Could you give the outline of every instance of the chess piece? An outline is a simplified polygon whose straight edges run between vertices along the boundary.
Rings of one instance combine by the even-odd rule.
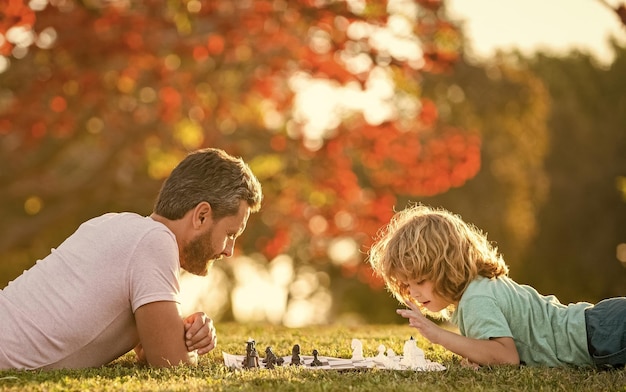
[[[265,350],[266,357],[261,361],[264,363],[268,363],[270,359],[273,354],[272,350],[270,346],[267,346]]]
[[[381,359],[384,357],[385,357],[385,353],[386,347],[382,344],[381,343],[378,347],[378,353],[376,357],[374,358]]]
[[[273,360],[274,364],[279,366],[283,364],[285,360],[281,357],[276,356],[271,347],[272,346],[268,346],[265,351],[266,357],[267,358],[263,359],[263,363],[267,363],[271,360]]]
[[[378,354],[374,357],[371,359],[375,362],[379,364],[385,364],[387,358],[385,354],[386,347],[382,344],[381,343],[378,347]]]
[[[358,339],[354,338],[351,343],[351,347],[353,351],[352,358],[350,359],[359,361],[364,360],[362,342]]]
[[[403,354],[403,357],[400,363],[410,369],[423,368],[426,366],[426,362],[423,350],[417,347],[415,339],[411,335],[411,338],[405,342]]]
[[[313,357],[313,360],[310,365],[311,366],[317,367],[318,366],[322,366],[322,362],[319,360],[318,355],[319,354],[317,349],[314,349],[312,353]]]
[[[246,354],[246,358],[245,356],[242,366],[246,369],[259,368],[259,356],[255,346],[255,342],[252,338],[247,341]]]
[[[413,353],[413,347],[416,347],[415,341],[413,337],[413,336],[408,340],[406,340],[403,349],[403,355],[402,359],[400,363],[405,366],[407,367],[411,367],[411,361]]]
[[[271,369],[273,369],[278,363],[277,357],[276,356],[273,352],[270,346],[267,346],[265,351],[266,355],[262,362],[266,364],[266,368]]]
[[[387,354],[386,359],[384,364],[385,368],[390,369],[401,369],[400,362],[399,364],[399,359],[396,354],[392,348],[388,348],[387,350]]]
[[[300,348],[299,344],[295,344],[292,349],[292,354],[291,365],[293,366],[297,366],[302,365],[302,363],[300,355]]]
[[[422,369],[426,367],[427,363],[426,359],[425,358],[425,354],[423,350],[416,346],[413,361],[415,365],[415,367],[422,368]]]

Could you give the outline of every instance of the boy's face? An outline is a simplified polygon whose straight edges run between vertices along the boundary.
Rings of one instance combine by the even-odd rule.
[[[447,300],[436,293],[434,289],[434,282],[430,280],[424,280],[417,282],[411,282],[409,285],[409,292],[412,298],[413,298],[429,311],[434,312],[438,312],[448,307],[452,303]]]

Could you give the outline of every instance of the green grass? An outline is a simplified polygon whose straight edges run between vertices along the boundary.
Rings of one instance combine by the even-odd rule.
[[[375,356],[378,345],[383,344],[401,354],[404,341],[416,332],[409,327],[392,325],[351,327],[337,326],[291,329],[273,326],[218,324],[218,348],[208,355],[201,357],[199,365],[194,368],[153,369],[134,366],[134,355],[128,354],[109,365],[94,369],[47,371],[0,371],[0,391],[234,391],[394,391],[595,391],[626,391],[626,370],[612,371],[598,371],[586,368],[537,368],[504,366],[474,370],[461,366],[460,358],[415,336],[428,359],[444,364],[448,370],[441,372],[424,372],[377,370],[339,372],[330,370],[313,371],[292,367],[284,367],[270,370],[232,371],[224,368],[220,352],[245,353],[245,341],[250,337],[255,339],[262,357],[266,346],[270,344],[278,355],[290,355],[293,344],[299,343],[305,356],[316,348],[321,355],[349,358],[352,352],[350,346],[353,336],[362,340],[365,356]]]

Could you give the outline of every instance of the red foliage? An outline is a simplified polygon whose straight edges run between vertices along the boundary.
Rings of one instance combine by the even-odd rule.
[[[289,89],[290,78],[297,72],[335,81],[341,85],[355,82],[362,86],[372,68],[353,74],[341,59],[340,51],[357,49],[376,65],[382,52],[363,37],[352,40],[348,33],[351,25],[358,22],[383,27],[388,17],[385,0],[369,0],[361,13],[353,13],[345,1],[246,1],[216,0],[196,2],[129,2],[88,9],[88,3],[65,0],[35,13],[20,0],[0,3],[0,34],[19,24],[38,33],[50,26],[55,29],[57,39],[51,51],[32,48],[29,55],[16,61],[0,79],[5,88],[11,89],[15,98],[0,110],[0,134],[12,134],[20,148],[2,152],[11,166],[27,165],[41,151],[54,147],[57,140],[77,144],[97,138],[98,143],[86,144],[114,154],[142,153],[155,147],[180,156],[189,146],[181,144],[175,134],[181,121],[192,122],[205,130],[201,143],[193,147],[218,146],[249,161],[266,159],[279,153],[282,169],[262,174],[266,199],[260,219],[251,221],[249,237],[257,239],[245,245],[254,250],[262,249],[268,257],[311,244],[311,255],[336,235],[349,235],[366,247],[380,226],[391,218],[397,195],[432,195],[457,187],[476,174],[480,166],[480,140],[474,133],[441,123],[436,105],[430,99],[413,94],[422,106],[414,119],[401,119],[410,126],[391,120],[375,126],[366,123],[358,112],[322,138],[320,149],[305,149],[298,123],[291,118],[294,92]],[[440,0],[419,0],[420,11],[413,30],[422,42],[424,66],[420,70],[400,59],[380,60],[379,66],[410,81],[420,80],[420,73],[447,71],[458,57],[458,33],[440,11]],[[119,187],[119,173],[131,169],[102,166],[99,173],[90,173],[102,186]],[[269,106],[282,117],[276,128],[266,129]],[[6,57],[11,52],[12,44],[5,41],[0,50]],[[357,270],[356,274],[373,285],[380,284]],[[314,34],[323,44],[313,45]],[[27,168],[35,176],[40,168]]]
[[[4,0],[4,3],[1,7],[2,14],[0,18],[0,33],[5,34],[10,28],[21,27],[30,30],[34,24],[36,19],[34,11],[29,7],[25,1],[21,0]],[[9,56],[14,46],[14,44],[5,39],[1,41],[0,48],[0,55]]]

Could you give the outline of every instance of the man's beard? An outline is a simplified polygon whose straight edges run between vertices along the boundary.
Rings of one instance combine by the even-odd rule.
[[[211,240],[213,230],[211,229],[205,233],[193,239],[183,247],[181,257],[184,262],[183,268],[189,272],[196,275],[205,276],[215,260],[221,258],[221,255],[216,255]]]

